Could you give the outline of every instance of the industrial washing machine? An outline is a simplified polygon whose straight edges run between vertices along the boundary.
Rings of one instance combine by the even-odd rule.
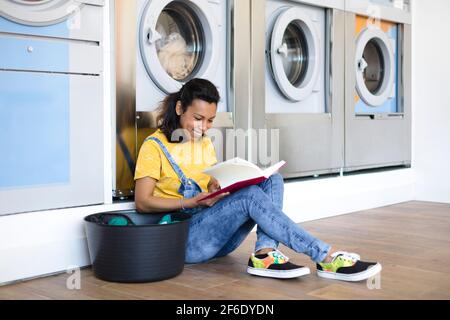
[[[411,14],[409,10],[409,1],[388,1],[378,0],[374,1],[352,0],[346,0],[346,69],[345,126],[345,171],[397,166],[410,166],[411,162]]]
[[[193,78],[201,78],[208,79],[216,85],[221,96],[215,126],[232,126],[233,121],[230,104],[228,100],[229,80],[230,3],[226,0],[207,1],[203,0],[115,0],[115,42],[116,114],[116,127],[113,134],[116,140],[113,192],[116,198],[126,198],[133,195],[134,183],[133,179],[135,164],[140,147],[145,138],[157,129],[156,110],[167,94],[176,92],[188,81]]]
[[[103,0],[50,0],[32,1],[0,0],[0,147],[2,154],[0,158],[0,214],[5,214],[97,204],[104,202],[103,97],[103,60],[102,56],[103,24]]]
[[[254,21],[252,28],[254,35],[252,62],[253,80],[252,127],[256,129],[266,128],[271,134],[267,159],[274,162],[278,159],[288,162],[281,172],[285,178],[291,178],[340,172],[343,165],[343,148],[344,68],[344,1],[286,1],[274,0],[254,1],[252,3],[252,14]],[[257,163],[264,165],[262,160]]]

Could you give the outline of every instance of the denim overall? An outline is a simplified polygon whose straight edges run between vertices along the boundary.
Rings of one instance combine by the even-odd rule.
[[[186,177],[181,169],[177,164],[167,149],[161,141],[157,138],[154,137],[150,137],[145,140],[145,142],[151,140],[155,141],[159,145],[173,169],[178,176],[181,182],[180,188],[178,189],[178,193],[182,195],[185,198],[193,198],[203,191],[200,186],[192,179]],[[180,210],[182,213],[193,214],[197,213],[203,209],[202,207],[197,207],[195,208]]]

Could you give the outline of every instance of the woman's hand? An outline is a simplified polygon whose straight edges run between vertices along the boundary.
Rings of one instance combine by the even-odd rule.
[[[200,206],[204,206],[211,207],[216,203],[222,199],[230,194],[229,192],[217,195],[218,196],[205,200],[200,200],[211,194],[212,193],[206,193],[204,192],[199,194],[195,197],[188,199],[184,199],[183,201],[185,209],[186,208],[194,208]]]
[[[221,187],[218,181],[218,180],[213,177],[211,177],[207,187],[209,192],[212,193],[221,189]]]

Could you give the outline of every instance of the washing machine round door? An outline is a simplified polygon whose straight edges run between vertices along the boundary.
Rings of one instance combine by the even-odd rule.
[[[320,38],[315,26],[311,19],[299,8],[293,7],[282,12],[278,17],[274,25],[270,42],[270,59],[271,67],[274,79],[282,93],[289,99],[293,101],[302,101],[310,96],[315,86],[318,79],[320,66]]]
[[[377,107],[383,105],[388,99],[392,97],[395,87],[395,58],[392,46],[392,40],[380,29],[374,26],[363,29],[358,38],[356,44],[355,69],[356,69],[356,88],[359,96],[365,103],[372,107]]]
[[[3,16],[8,19],[21,24],[36,26],[42,26],[55,24],[64,20],[73,14],[79,11],[84,1],[70,0],[2,0],[0,12],[0,16]]]
[[[156,85],[165,93],[170,93],[178,91],[184,83],[195,77],[212,78],[217,70],[219,48],[217,46],[219,42],[217,24],[214,20],[214,13],[210,10],[211,3],[203,0],[165,1],[148,1],[142,15],[140,26],[140,50],[143,62],[149,75]]]

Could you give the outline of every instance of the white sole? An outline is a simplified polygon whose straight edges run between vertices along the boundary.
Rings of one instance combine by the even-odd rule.
[[[259,268],[247,267],[247,273],[258,276],[264,277],[277,278],[284,279],[295,278],[303,276],[310,274],[310,270],[308,267],[298,268],[300,269],[286,270],[281,271],[279,270],[263,269]]]
[[[331,272],[317,270],[317,275],[320,277],[328,279],[345,281],[356,282],[366,280],[376,275],[381,272],[382,268],[381,264],[377,263],[377,264],[362,272],[354,274],[342,274]]]

